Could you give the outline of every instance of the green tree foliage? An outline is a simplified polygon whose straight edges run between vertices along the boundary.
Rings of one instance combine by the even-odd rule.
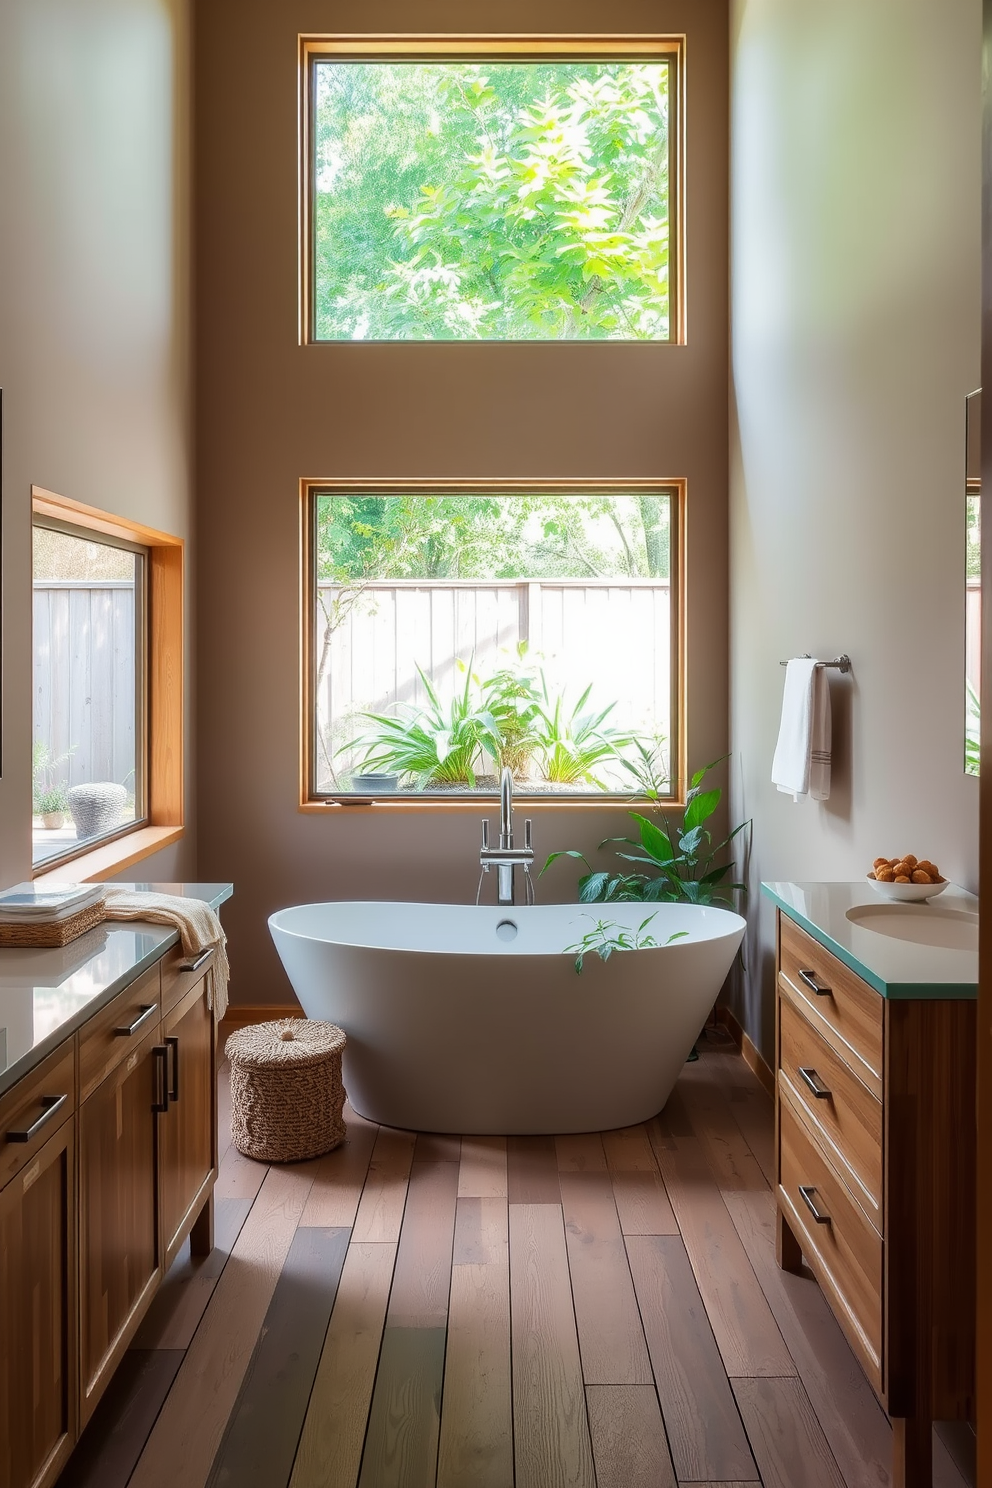
[[[315,71],[315,328],[318,339],[667,339],[669,332],[669,75],[667,63],[615,61],[517,63],[452,61],[431,62],[320,62]]]
[[[412,493],[397,495],[330,495],[318,497],[316,538],[317,578],[347,584],[385,578],[429,578],[669,577],[671,499],[663,493],[635,496],[497,495],[436,495]]]

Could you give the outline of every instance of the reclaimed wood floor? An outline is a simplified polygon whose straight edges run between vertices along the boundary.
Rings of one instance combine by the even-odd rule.
[[[890,1428],[812,1277],[783,1274],[774,1260],[771,1102],[731,1045],[710,1038],[657,1119],[628,1130],[568,1137],[450,1137],[378,1128],[351,1113],[346,1145],[319,1161],[273,1168],[244,1159],[229,1145],[226,1066],[220,1068],[222,1162],[217,1190],[216,1249],[201,1261],[181,1254],[68,1466],[58,1488],[604,1488],[759,1488],[880,1488],[889,1482]],[[937,1488],[965,1488],[972,1480],[968,1431],[934,1437]]]

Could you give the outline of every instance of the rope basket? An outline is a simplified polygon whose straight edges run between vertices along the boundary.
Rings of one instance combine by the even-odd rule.
[[[246,1026],[230,1034],[224,1050],[231,1066],[232,1140],[242,1154],[266,1162],[292,1162],[317,1157],[343,1142],[346,1132],[342,1113],[345,1096],[341,1073],[341,1057],[347,1036],[333,1024],[309,1019],[289,1019]]]

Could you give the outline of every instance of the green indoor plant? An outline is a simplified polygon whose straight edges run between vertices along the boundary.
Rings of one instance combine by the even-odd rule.
[[[550,853],[541,874],[561,856],[580,859],[589,871],[579,879],[579,902],[684,901],[702,904],[717,903],[733,905],[732,893],[747,891],[744,883],[728,881],[734,867],[732,856],[724,857],[732,842],[748,825],[747,821],[738,825],[715,847],[705,823],[714,815],[723,794],[719,788],[702,789],[703,779],[719,760],[697,771],[693,776],[680,820],[657,807],[662,826],[637,811],[628,813],[639,829],[637,837],[605,838],[600,847],[613,846],[617,857],[631,868],[592,870],[584,855],[572,849]]]

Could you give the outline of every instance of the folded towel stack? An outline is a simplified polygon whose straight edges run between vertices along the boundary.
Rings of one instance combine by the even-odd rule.
[[[826,672],[814,658],[792,659],[787,663],[780,729],[772,767],[772,780],[779,790],[792,795],[795,801],[803,794],[820,801],[829,799],[831,779],[831,715],[829,690]]]
[[[211,980],[208,984],[208,1006],[212,1007],[217,1022],[222,1021],[228,1005],[229,964],[226,949],[226,936],[216,913],[202,900],[166,894],[131,890],[108,885],[104,902],[106,918],[117,920],[142,920],[175,926],[179,931],[184,955],[193,958],[209,948],[215,951]]]

